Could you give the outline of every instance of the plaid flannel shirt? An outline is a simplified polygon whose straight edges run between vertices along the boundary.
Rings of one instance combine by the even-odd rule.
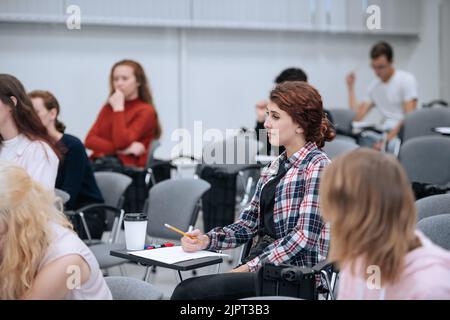
[[[209,249],[220,250],[234,248],[246,243],[257,235],[258,227],[260,220],[259,201],[262,190],[266,183],[277,174],[280,162],[284,161],[286,173],[276,188],[274,211],[274,227],[276,235],[276,240],[265,248],[261,254],[247,263],[251,272],[255,272],[265,263],[272,263],[276,265],[287,263],[288,264],[306,267],[311,267],[327,257],[329,247],[330,233],[329,226],[323,222],[319,210],[319,183],[321,173],[330,162],[329,158],[313,142],[309,142],[286,161],[286,151],[275,160],[263,169],[250,205],[242,212],[238,220],[230,225],[213,229],[207,233],[210,239]]]

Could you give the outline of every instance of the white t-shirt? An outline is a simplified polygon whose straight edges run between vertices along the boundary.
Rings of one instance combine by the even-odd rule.
[[[53,232],[53,239],[43,259],[40,264],[39,269],[40,270],[48,264],[61,257],[69,255],[79,255],[85,260],[89,267],[90,271],[90,275],[87,281],[79,286],[69,291],[64,298],[66,300],[112,300],[112,295],[105,281],[97,261],[93,253],[75,233],[68,229],[60,225],[50,221],[51,228]]]
[[[59,161],[56,155],[49,145],[42,141],[32,141],[22,134],[19,135],[9,140],[4,140],[0,146],[0,160],[4,160],[13,162],[23,167],[33,179],[40,183],[49,190],[54,190]]]
[[[399,122],[403,120],[405,116],[405,112],[403,107],[403,103],[418,98],[417,87],[417,83],[415,77],[410,73],[400,70],[396,70],[387,83],[378,78],[373,81],[367,88],[367,94],[364,100],[375,105],[383,116],[384,118],[384,128],[389,130],[395,127]]]

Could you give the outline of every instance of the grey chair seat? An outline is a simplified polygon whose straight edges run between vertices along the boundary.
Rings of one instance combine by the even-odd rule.
[[[447,250],[450,250],[450,214],[442,214],[425,218],[421,220],[417,223],[417,228],[423,232],[432,242],[441,247]]]
[[[134,278],[114,276],[106,277],[105,276],[105,280],[112,294],[114,300],[159,300],[163,298],[163,293],[151,284]]]
[[[435,195],[423,198],[416,201],[417,217],[417,222],[425,218],[436,215],[445,214],[450,212],[450,194],[438,194],[440,195]]]
[[[450,166],[448,165],[450,157],[450,140],[448,137],[434,136],[423,136],[407,140],[400,148],[399,160],[406,171],[411,182],[417,182],[441,185],[444,185],[450,182]]]
[[[403,134],[403,140],[404,142],[413,138],[424,136],[436,135],[439,136],[439,133],[434,132],[432,129],[436,127],[446,127],[450,126],[450,111],[448,108],[440,107],[441,108],[425,109],[419,109],[413,112],[409,113],[405,116]]]
[[[328,142],[326,142],[324,148],[323,146],[323,151],[327,154],[330,159],[332,159],[342,154],[356,149],[360,146],[354,142],[348,140],[342,139],[335,139],[335,140]]]
[[[128,260],[116,257],[110,255],[110,250],[120,250],[124,248],[124,244],[111,245],[104,243],[96,244],[89,247],[95,256],[99,264],[101,269],[105,269],[120,265],[126,263]]]

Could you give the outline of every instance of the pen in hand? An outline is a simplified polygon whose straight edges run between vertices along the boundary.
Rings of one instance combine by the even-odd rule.
[[[196,239],[195,237],[188,234],[175,227],[172,226],[166,223],[165,222],[164,226],[176,232],[193,240],[197,240]]]

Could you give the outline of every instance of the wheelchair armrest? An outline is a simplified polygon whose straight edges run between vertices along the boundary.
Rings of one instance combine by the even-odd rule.
[[[241,168],[240,168],[239,172],[241,172],[253,170],[259,170],[263,167],[265,166],[258,164],[250,164],[245,166]]]
[[[328,270],[330,269],[335,270],[336,268],[334,263],[327,260],[322,260],[322,261],[313,266],[312,268],[316,273],[320,273],[323,270]]]
[[[74,213],[75,215],[81,213],[79,212],[83,212],[85,214],[89,214],[89,210],[94,209],[104,209],[109,210],[114,212],[116,216],[119,216],[122,210],[116,207],[110,206],[111,205],[102,204],[98,203],[100,204],[92,204],[84,206],[76,210],[74,210]]]
[[[89,210],[94,209],[105,209],[114,212],[115,216],[115,220],[111,234],[111,240],[115,242],[118,240],[119,231],[121,226],[124,214],[124,210],[119,208],[104,204],[90,204],[73,211],[66,211],[65,214],[69,216],[74,216],[76,215],[80,217],[83,226],[87,235],[88,241],[93,241],[86,221],[84,217],[87,213],[89,216]]]

